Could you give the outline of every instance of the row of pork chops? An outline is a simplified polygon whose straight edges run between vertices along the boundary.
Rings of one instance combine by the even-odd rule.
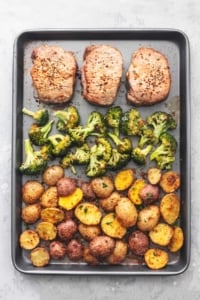
[[[33,65],[31,69],[31,74],[34,86],[37,92],[39,100],[45,103],[65,103],[69,101],[73,95],[75,80],[77,72],[77,62],[74,53],[67,51],[60,47],[56,46],[43,45],[35,49],[32,52]],[[121,52],[117,49],[108,45],[92,45],[85,49],[81,71],[81,80],[83,88],[83,98],[93,104],[104,106],[112,105],[116,99],[122,77],[123,65],[123,58]],[[169,93],[171,84],[171,80],[169,64],[167,58],[160,52],[152,48],[147,48],[143,47],[135,51],[132,56],[130,64],[126,75],[129,86],[127,94],[127,99],[133,104],[137,106],[146,105],[151,105],[162,101],[166,99]]]

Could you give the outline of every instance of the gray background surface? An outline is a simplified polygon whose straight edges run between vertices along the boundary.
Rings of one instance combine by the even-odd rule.
[[[0,64],[1,68],[0,75],[0,134],[1,138],[0,157],[0,164],[1,168],[0,177],[1,198],[0,203],[0,234],[1,238],[0,255],[0,299],[7,300],[13,299],[28,300],[46,299],[50,300],[71,299],[112,299],[163,299],[200,299],[200,236],[199,232],[200,224],[199,212],[200,208],[199,193],[199,170],[200,164],[199,153],[200,139],[199,134],[200,120],[199,116],[200,104],[199,77],[200,53],[198,48],[200,32],[200,6],[198,0],[192,0],[162,1],[158,0],[150,1],[117,0],[103,1],[90,0],[84,1],[76,0],[72,1],[60,0],[53,1],[41,0],[30,1],[16,0],[0,1]],[[12,61],[13,41],[20,32],[27,29],[38,28],[88,28],[176,28],[184,31],[189,36],[191,51],[191,107],[192,117],[191,121],[192,159],[192,184],[192,225],[192,241],[191,262],[187,271],[181,275],[168,277],[97,277],[38,276],[24,275],[15,270],[11,262],[10,222],[11,194],[11,133],[12,111]]]

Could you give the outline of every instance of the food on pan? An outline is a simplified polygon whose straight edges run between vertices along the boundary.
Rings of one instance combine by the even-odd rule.
[[[52,165],[48,167],[47,167],[43,173],[42,176],[42,180],[46,185],[51,186],[56,186],[57,183],[60,178],[64,177],[64,169],[59,165]]]
[[[86,47],[84,55],[84,60],[82,68],[82,73],[83,97],[90,103],[103,106],[107,106],[113,104],[116,98],[120,83],[122,75],[123,58],[119,50],[111,46],[107,45],[93,45]]]
[[[112,212],[114,211],[117,204],[120,199],[121,196],[120,195],[118,192],[114,191],[111,195],[106,198],[100,199],[99,200],[100,207],[105,211],[108,212]]]
[[[152,242],[161,246],[167,246],[169,243],[173,235],[173,229],[170,225],[163,223],[159,223],[149,232],[149,236]]]
[[[147,235],[141,231],[137,230],[131,233],[128,240],[128,245],[130,250],[136,255],[143,256],[145,253],[149,248],[149,239]]]
[[[90,251],[89,247],[85,247],[83,251],[83,259],[87,264],[92,265],[98,265],[100,263],[98,259],[96,258],[98,257],[96,257],[90,253]]]
[[[97,236],[92,240],[90,241],[89,245],[90,253],[94,256],[98,258],[101,258],[109,256],[113,251],[115,247],[115,240],[112,238],[108,236],[104,235],[99,235],[101,236]]]
[[[28,224],[33,224],[40,218],[41,214],[41,207],[39,203],[34,203],[36,204],[31,204],[24,207],[22,209],[21,217],[24,222]]]
[[[81,189],[83,193],[83,198],[86,200],[90,201],[95,200],[96,196],[93,190],[90,182],[83,181],[82,183],[81,181]]]
[[[141,205],[142,203],[142,199],[140,195],[140,192],[145,185],[145,180],[141,178],[137,179],[136,179],[129,189],[128,192],[128,198],[136,205]]]
[[[73,94],[73,90],[75,82],[75,78],[77,67],[76,59],[73,53],[65,50],[62,47],[56,46],[43,45],[39,47],[34,49],[32,53],[33,65],[30,72],[32,78],[33,84],[37,92],[39,100],[45,103],[54,103],[56,104],[68,102],[71,98]]]
[[[40,202],[41,206],[45,208],[50,207],[57,207],[58,203],[58,195],[57,188],[54,186],[47,188],[41,196],[40,198]]]
[[[141,198],[143,203],[146,205],[150,204],[158,200],[160,195],[160,190],[158,186],[149,184],[146,184],[141,190],[139,194]]]
[[[105,198],[110,196],[114,189],[114,185],[112,179],[106,176],[102,176],[104,177],[98,177],[91,180],[91,186],[94,193],[95,193],[97,197],[101,198]]]
[[[154,248],[149,248],[145,253],[144,258],[147,265],[150,269],[157,270],[165,267],[167,264],[169,260],[169,256],[167,252],[165,250]]]
[[[38,233],[34,230],[28,229],[24,231],[20,234],[19,243],[20,241],[20,246],[24,249],[29,250],[33,249],[39,244],[40,240]]]
[[[165,193],[172,193],[177,190],[180,186],[180,174],[172,170],[171,170],[162,174],[161,178],[160,183],[159,183],[161,187]]]
[[[142,231],[149,231],[151,230],[158,224],[160,216],[160,211],[158,206],[154,205],[148,205],[139,211],[138,215],[137,224],[138,229],[139,229]]]
[[[37,267],[43,267],[47,265],[48,265],[48,264],[50,260],[50,255],[48,250],[44,247],[38,247],[34,249],[33,249],[30,254],[30,259],[33,265]]]
[[[43,221],[39,223],[38,223],[36,227],[36,231],[41,239],[46,240],[44,241],[53,240],[56,238],[57,233],[57,229],[55,225],[49,222]]]
[[[103,232],[108,236],[113,237],[111,238],[116,238],[120,239],[124,237],[127,231],[127,229],[121,224],[117,218],[115,213],[108,213],[102,218],[101,223],[101,227]]]
[[[60,178],[57,182],[56,187],[57,185],[58,196],[68,196],[75,192],[75,191],[77,187],[77,181],[75,179],[68,177],[64,177]]]
[[[80,260],[83,256],[83,244],[82,246],[81,242],[77,241],[76,239],[72,239],[67,245],[66,251],[67,255],[68,256],[70,260],[75,261]]]
[[[102,215],[101,211],[100,210],[95,204],[88,202],[82,202],[84,203],[80,203],[75,209],[75,215],[77,219],[81,222],[86,225],[98,225],[100,222]]]
[[[22,197],[23,201],[27,204],[32,204],[38,201],[43,193],[44,191],[44,187],[39,181],[35,180],[29,180],[25,182],[22,188]]]
[[[115,209],[116,216],[121,225],[127,228],[127,227],[131,227],[135,225],[137,221],[137,217],[138,215],[137,210],[133,202],[126,197],[121,197],[116,206]]]
[[[81,203],[81,201],[83,197],[83,193],[82,191],[78,186],[73,193],[67,196],[60,196],[58,202],[60,207],[64,208],[62,209],[70,210],[77,206],[80,201]]]
[[[147,176],[148,180],[150,184],[154,185],[158,184],[161,178],[162,173],[160,169],[155,167],[152,167],[148,169]]]
[[[42,221],[49,222],[53,224],[56,224],[60,222],[64,219],[65,216],[64,211],[59,208],[55,207],[48,207],[50,208],[46,208],[42,209],[41,214],[41,219]]]
[[[124,169],[120,171],[116,174],[114,181],[114,184],[117,191],[124,191],[128,189],[131,185],[135,179],[134,169]]]
[[[170,91],[171,83],[171,77],[169,65],[167,58],[160,52],[152,48],[141,47],[134,52],[132,56],[131,63],[128,69],[127,74],[127,78],[129,85],[129,90],[127,94],[127,97],[130,102],[137,106],[150,105],[161,102],[167,98]]]
[[[163,196],[160,202],[160,211],[163,218],[165,222],[169,223],[167,224],[172,224],[176,221],[179,216],[180,210],[180,201],[177,195],[178,194],[171,193]]]
[[[106,259],[107,262],[111,264],[118,264],[122,263],[125,259],[128,251],[128,248],[127,243],[124,242],[120,240],[116,240],[115,246],[113,251]]]
[[[184,236],[183,231],[181,227],[178,226],[174,228],[173,235],[168,246],[168,248],[170,251],[171,252],[176,252],[180,250],[183,245],[184,241]]]
[[[92,240],[95,236],[97,236],[101,234],[101,230],[99,226],[95,225],[86,225],[82,223],[81,222],[78,226],[78,230],[83,238],[88,241]]]
[[[63,242],[57,241],[52,241],[49,245],[49,249],[50,257],[54,259],[63,259],[66,253],[66,246]]]
[[[77,231],[77,225],[74,220],[67,220],[58,224],[57,229],[58,237],[62,240],[64,241],[69,240],[72,238]]]

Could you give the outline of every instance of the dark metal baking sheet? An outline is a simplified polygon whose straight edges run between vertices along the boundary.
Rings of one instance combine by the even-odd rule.
[[[31,30],[21,33],[15,41],[14,45],[13,68],[13,107],[12,158],[12,245],[12,261],[17,270],[25,273],[34,274],[63,274],[92,275],[96,274],[103,275],[176,275],[185,271],[189,265],[190,257],[190,237],[190,160],[190,81],[189,42],[187,36],[181,31],[170,29],[121,29],[114,30],[108,29],[60,30]],[[124,263],[117,266],[109,265],[89,266],[82,262],[74,263],[67,260],[53,261],[47,266],[43,268],[37,268],[33,267],[28,257],[28,252],[20,248],[18,240],[23,227],[20,215],[22,205],[21,196],[21,189],[23,182],[27,179],[20,175],[17,169],[23,158],[23,140],[27,135],[27,129],[30,124],[28,118],[23,118],[21,111],[22,107],[25,106],[34,110],[41,106],[34,98],[34,92],[30,76],[31,58],[31,51],[37,46],[48,43],[54,45],[59,45],[68,50],[74,51],[78,61],[78,65],[81,66],[83,54],[85,47],[91,44],[97,44],[106,43],[117,47],[122,53],[124,60],[124,71],[123,78],[125,78],[125,73],[130,62],[130,57],[134,50],[141,46],[153,47],[166,55],[169,61],[172,77],[172,86],[167,100],[155,106],[139,108],[142,118],[156,110],[164,110],[175,114],[178,125],[175,135],[178,140],[179,147],[174,168],[181,173],[181,187],[179,194],[181,201],[181,213],[180,224],[184,231],[185,238],[183,248],[176,254],[170,254],[170,260],[168,265],[164,269],[155,271],[148,269],[144,264],[128,263]],[[81,89],[80,80],[77,80],[72,103],[81,109],[81,117],[83,121],[91,110],[95,109],[81,98]],[[126,92],[125,80],[122,80],[119,92],[115,104],[121,106],[126,111],[129,107],[125,100],[125,90]],[[103,107],[98,109],[104,111]]]

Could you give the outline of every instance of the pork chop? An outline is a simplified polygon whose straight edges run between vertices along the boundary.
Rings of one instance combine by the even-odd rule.
[[[147,105],[151,105],[162,101],[166,99],[169,93],[171,84],[171,78],[169,64],[167,58],[163,54],[156,50],[151,48],[140,48],[133,53],[131,63],[128,70],[127,74],[127,78],[130,88],[127,94],[127,97],[130,102],[137,106]]]
[[[83,97],[90,103],[102,106],[108,106],[114,103],[116,98],[119,87],[122,74],[122,70],[123,62],[122,56],[119,50],[111,46],[107,45],[99,45],[95,46],[90,46],[86,48],[84,55],[84,60],[82,68],[82,77],[83,93]]]
[[[77,66],[76,60],[74,54],[71,52],[65,51],[63,48],[56,46],[43,45],[35,49],[34,49],[32,53],[33,65],[30,72],[32,77],[34,88],[35,86],[38,96],[39,100],[45,103],[63,103],[68,102],[71,98],[73,94],[73,89],[75,81],[75,77]]]

